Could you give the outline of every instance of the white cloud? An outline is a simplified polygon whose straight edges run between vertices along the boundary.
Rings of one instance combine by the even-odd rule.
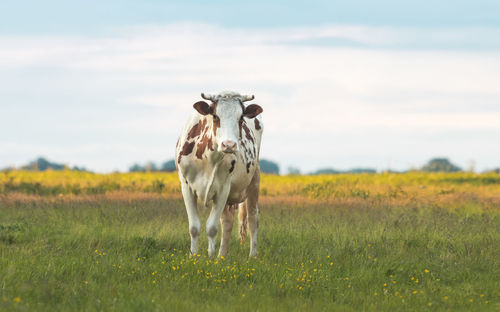
[[[404,167],[410,162],[423,162],[434,152],[466,159],[476,159],[479,168],[499,166],[500,146],[484,151],[477,144],[497,141],[500,134],[500,53],[496,50],[398,49],[398,43],[417,42],[428,35],[441,41],[467,44],[477,34],[484,36],[498,33],[497,29],[428,30],[377,28],[361,26],[330,26],[282,29],[226,29],[210,25],[188,24],[139,27],[116,30],[113,34],[94,38],[70,37],[0,37],[0,102],[9,104],[0,108],[0,113],[9,112],[12,118],[3,123],[2,132],[10,134],[0,138],[1,145],[14,144],[16,152],[3,149],[0,153],[0,163],[16,163],[19,156],[34,157],[43,145],[46,156],[81,159],[83,165],[101,170],[123,169],[151,150],[152,159],[170,158],[176,136],[200,93],[231,89],[256,94],[256,102],[264,106],[266,129],[262,155],[309,170],[318,167],[385,166],[386,160],[396,155],[403,160],[393,161]],[[26,115],[14,111],[22,100],[24,110],[50,115],[55,122],[45,123],[42,115],[34,114],[26,125]],[[371,48],[313,42],[332,38],[375,47]],[[42,135],[58,132],[72,142],[52,140]],[[17,125],[46,131],[7,132]],[[79,156],[82,151],[74,148],[75,144],[92,148],[84,150],[88,161]],[[83,112],[95,110],[99,117],[89,120]],[[412,139],[415,145],[402,147],[401,143]],[[102,155],[101,144],[107,145],[106,156]],[[381,135],[384,149],[373,142],[381,142]]]

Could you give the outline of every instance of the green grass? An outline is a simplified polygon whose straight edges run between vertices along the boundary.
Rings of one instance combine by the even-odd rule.
[[[188,256],[189,238],[186,213],[181,199],[149,193],[118,193],[69,197],[37,197],[14,193],[0,196],[0,310],[11,311],[156,311],[208,310],[249,311],[300,310],[315,311],[330,310],[353,311],[457,311],[461,310],[488,311],[500,310],[500,202],[490,196],[470,196],[473,187],[465,195],[444,193],[427,201],[408,193],[404,199],[370,195],[326,200],[309,200],[307,194],[295,199],[262,197],[258,259],[248,259],[249,244],[240,245],[235,225],[228,259],[211,259],[206,256],[206,234],[201,235],[200,244],[201,256],[192,258]],[[456,201],[443,200],[455,195]],[[201,210],[204,221],[208,212]]]

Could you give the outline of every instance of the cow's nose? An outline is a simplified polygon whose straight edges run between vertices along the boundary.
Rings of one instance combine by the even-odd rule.
[[[226,140],[222,142],[221,146],[224,153],[232,153],[236,152],[237,146],[236,142],[230,140]]]

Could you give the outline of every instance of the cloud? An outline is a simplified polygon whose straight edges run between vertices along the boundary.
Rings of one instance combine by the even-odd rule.
[[[1,115],[10,116],[2,125],[4,136],[0,137],[3,146],[15,146],[16,151],[0,150],[0,163],[16,163],[19,156],[34,157],[43,145],[46,156],[81,159],[81,165],[100,170],[125,169],[140,156],[159,161],[170,157],[177,135],[201,92],[216,92],[229,89],[256,95],[256,102],[264,106],[265,132],[262,156],[311,170],[317,167],[386,166],[386,159],[395,157],[423,163],[434,151],[466,160],[475,158],[480,168],[498,166],[499,147],[494,147],[486,154],[477,144],[496,141],[500,134],[500,88],[500,51],[492,48],[498,40],[489,36],[499,34],[498,29],[400,29],[384,27],[345,26],[257,29],[229,29],[207,24],[182,23],[163,26],[132,27],[116,29],[98,37],[0,37],[0,87]],[[489,38],[493,42],[488,49],[462,48],[469,43],[481,42]],[[80,147],[95,147],[84,150],[88,161],[78,156]],[[416,142],[411,147],[404,145],[409,140]],[[20,126],[24,128],[15,132],[7,131]],[[384,149],[372,142],[383,142]],[[406,166],[404,161],[392,161]],[[443,49],[448,43],[451,49]]]

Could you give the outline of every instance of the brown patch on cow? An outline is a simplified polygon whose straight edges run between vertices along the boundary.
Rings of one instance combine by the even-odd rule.
[[[180,139],[180,137],[179,137],[176,143],[176,151],[179,147]],[[177,171],[178,168],[178,162],[175,162],[175,167]]]
[[[256,154],[255,153],[256,149],[255,148],[255,144],[250,144],[250,146],[248,146],[245,144],[245,140],[242,140],[240,144],[241,144],[243,151],[243,156],[245,161],[249,160],[254,158]],[[252,151],[253,149],[253,153]]]
[[[260,122],[256,119],[254,119],[255,127],[256,130],[260,130],[261,129]]]
[[[207,122],[207,118],[203,118],[196,124],[192,127],[188,133],[188,139],[197,138],[201,133],[202,129],[206,126]]]
[[[202,159],[202,157],[207,147],[211,150],[213,151],[212,140],[211,136],[210,138],[205,132],[205,134],[197,146],[196,157],[200,159]]]
[[[249,173],[251,164],[251,162],[249,162],[246,164],[246,168],[248,174]]]
[[[216,121],[214,118],[213,125],[213,135],[216,136],[217,130],[219,127],[220,129],[220,119],[216,119]]]
[[[200,121],[192,127],[188,133],[187,138],[190,139],[198,137],[201,131],[200,128],[201,121]]]
[[[220,128],[220,119],[218,117],[214,117],[213,120],[213,127],[212,125],[213,131],[213,135],[216,136],[217,129]]]
[[[245,124],[247,123],[243,123],[242,125],[244,132],[245,130],[245,135],[246,139],[253,143],[254,143],[254,140],[251,134],[251,132],[247,125]]]
[[[233,160],[231,162],[231,168],[229,170],[230,173],[232,173],[233,169],[234,171],[235,163],[237,161]]]
[[[217,117],[215,117],[217,112],[217,105],[216,103],[212,103],[211,105],[213,118],[212,128],[213,132],[213,135],[216,136],[217,129],[220,128],[220,119]]]
[[[245,123],[244,119],[242,118],[244,117],[240,118],[238,126],[239,126],[239,138],[242,139],[242,129],[243,123]]]
[[[181,157],[184,156],[189,155],[193,150],[195,143],[196,142],[188,142],[186,141],[183,146],[182,149],[179,154],[178,159],[178,163],[180,163]]]

